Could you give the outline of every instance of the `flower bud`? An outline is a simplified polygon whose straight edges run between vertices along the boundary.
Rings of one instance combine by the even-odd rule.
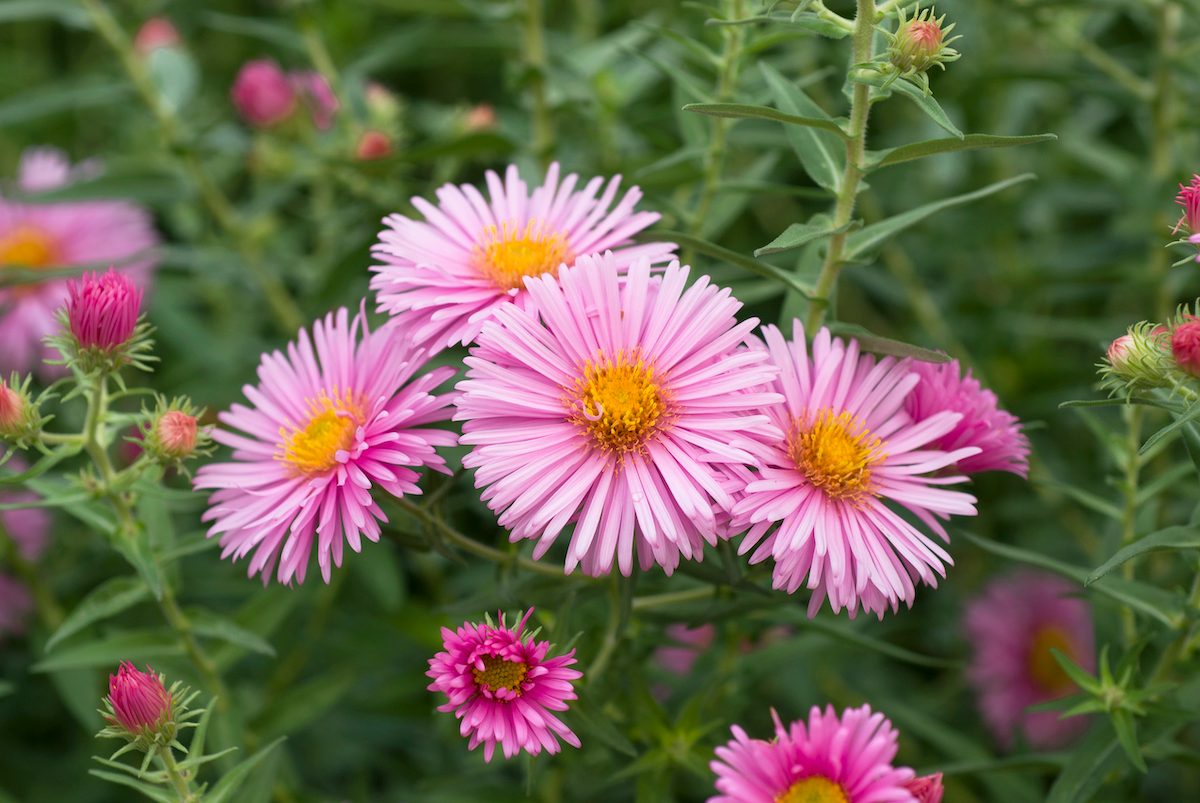
[[[28,393],[29,377],[23,382],[18,381],[18,376],[14,373],[9,382],[0,379],[0,439],[23,445],[34,440],[41,429],[42,419],[37,407],[31,400]]]
[[[248,62],[239,71],[230,92],[232,101],[243,119],[252,126],[259,128],[267,128],[277,125],[292,116],[297,104],[297,96],[293,83],[274,60],[262,59]]]
[[[155,427],[155,434],[163,452],[168,455],[175,458],[183,458],[191,455],[196,446],[198,424],[197,419],[193,416],[178,410],[171,410],[160,417]]]
[[[211,449],[211,439],[206,428],[200,426],[199,421],[203,411],[196,409],[186,397],[175,398],[169,402],[160,396],[153,413],[146,413],[148,421],[141,425],[141,445],[146,454],[161,465],[184,470],[183,461],[200,454],[207,454]]]
[[[466,116],[465,123],[466,130],[474,132],[485,131],[493,129],[496,125],[496,114],[493,106],[485,103],[476,105],[470,109]]]
[[[1200,377],[1200,320],[1189,316],[1184,320],[1175,326],[1171,333],[1170,341],[1171,351],[1177,366],[1186,373],[1194,377]]]
[[[143,292],[126,276],[110,268],[106,274],[85,274],[80,282],[70,282],[67,305],[67,318],[70,331],[81,349],[111,353],[128,343],[136,330]]]
[[[6,436],[15,434],[19,429],[25,417],[27,403],[23,397],[9,387],[6,383],[0,382],[0,435]]]
[[[916,799],[920,803],[941,803],[944,792],[941,772],[937,774],[915,778],[905,785],[907,789]]]
[[[946,36],[953,30],[954,24],[943,27],[945,16],[934,18],[932,9],[919,10],[912,19],[906,19],[901,8],[899,24],[888,49],[889,60],[900,74],[922,73],[936,65],[944,68],[944,64],[959,58],[958,52],[947,46],[957,37],[948,40]]]
[[[364,100],[371,119],[375,121],[393,121],[398,118],[400,111],[400,103],[395,94],[383,84],[372,81],[367,84],[364,91]]]
[[[172,699],[161,678],[147,666],[147,672],[141,672],[131,662],[125,661],[120,665],[117,674],[109,677],[109,701],[112,707],[111,724],[117,724],[135,736],[148,732],[155,733],[162,731],[168,724],[172,724]]]
[[[296,95],[309,111],[314,126],[323,131],[331,127],[335,114],[341,105],[327,79],[317,71],[294,71],[288,74],[288,78]]]
[[[167,17],[157,16],[146,20],[137,32],[134,41],[134,50],[143,57],[147,56],[156,49],[178,47],[182,41],[178,31],[172,22]]]
[[[384,158],[390,155],[392,151],[391,141],[385,133],[375,130],[367,130],[361,136],[355,149],[355,158],[360,161],[369,161]]]
[[[1171,340],[1166,327],[1157,324],[1141,323],[1130,328],[1126,334],[1114,340],[1108,348],[1103,371],[1111,382],[1128,390],[1138,387],[1164,387],[1169,385],[1173,366]]]
[[[1180,184],[1178,193],[1175,200],[1176,204],[1182,207],[1184,212],[1172,232],[1177,232],[1182,229],[1186,229],[1190,234],[1200,233],[1200,174],[1194,174],[1189,185]]]

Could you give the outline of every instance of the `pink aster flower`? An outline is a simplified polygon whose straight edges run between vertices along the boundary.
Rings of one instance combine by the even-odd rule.
[[[1181,183],[1175,201],[1184,210],[1180,219],[1173,230],[1173,233],[1183,229],[1193,234],[1200,233],[1200,175],[1193,175],[1190,183],[1186,185]]]
[[[905,408],[914,421],[918,423],[937,413],[949,411],[961,414],[961,418],[954,428],[936,440],[933,446],[944,451],[951,451],[970,446],[978,447],[978,453],[960,460],[955,468],[966,474],[997,470],[1006,471],[1025,478],[1028,472],[1029,441],[1021,431],[1018,418],[999,408],[996,394],[983,388],[969,371],[964,376],[957,360],[939,364],[913,360],[907,366],[922,378],[906,400]]]
[[[1049,651],[1054,648],[1090,672],[1095,668],[1092,620],[1088,604],[1078,596],[1078,586],[1062,578],[1043,572],[1027,570],[994,581],[967,607],[964,622],[966,634],[975,649],[967,674],[977,693],[984,718],[1001,746],[1010,747],[1018,730],[1035,749],[1051,749],[1065,745],[1087,727],[1085,717],[1061,719],[1058,711],[1026,712],[1027,707],[1068,695],[1076,687]]]
[[[1183,371],[1193,376],[1200,377],[1200,319],[1187,315],[1170,331],[1170,343],[1172,355],[1177,366]]]
[[[801,720],[785,727],[774,710],[775,734],[771,741],[750,738],[740,726],[732,726],[733,740],[716,748],[716,759],[710,765],[716,776],[717,795],[709,798],[709,803],[917,803],[917,799],[906,785],[915,777],[911,768],[892,766],[898,750],[898,735],[887,718],[865,706],[845,710],[840,718],[831,706],[823,712],[816,706],[811,709],[807,723]]]
[[[845,607],[852,618],[860,607],[881,617],[889,606],[894,612],[902,600],[910,606],[915,596],[915,580],[934,586],[951,558],[936,542],[901,516],[896,507],[905,509],[948,542],[948,537],[939,520],[953,514],[974,515],[974,497],[939,487],[966,480],[963,476],[941,476],[936,473],[980,451],[975,445],[944,451],[935,444],[961,421],[961,413],[941,411],[915,423],[905,409],[906,399],[920,379],[907,362],[861,354],[857,342],[833,338],[826,328],[816,333],[810,354],[801,326],[795,322],[795,340],[789,343],[775,326],[764,327],[766,350],[759,345],[751,351],[768,354],[782,372],[772,385],[786,399],[765,409],[781,435],[761,448],[763,468],[746,486],[733,511],[735,530],[750,527],[738,549],[743,554],[756,547],[750,562],[774,558],[774,586],[793,594],[803,583],[813,591],[808,613],[813,616],[827,597],[835,613]]]
[[[150,251],[159,243],[146,210],[125,201],[75,201],[28,203],[0,197],[0,276],[13,269],[25,272],[43,269],[111,263],[143,288],[155,263]],[[11,371],[30,371],[44,358],[56,356],[41,341],[57,329],[55,311],[67,300],[69,282],[63,278],[0,288],[0,376]],[[72,167],[60,152],[49,149],[27,150],[22,157],[18,186],[23,192],[39,192],[57,188],[95,172],[95,166]],[[56,370],[43,365],[39,367],[43,376],[56,376]]]
[[[631,574],[635,550],[643,570],[657,563],[670,574],[682,557],[701,560],[704,545],[727,536],[721,517],[734,503],[724,466],[755,464],[758,438],[781,436],[762,414],[746,412],[779,401],[777,393],[756,390],[776,374],[763,352],[738,348],[757,321],[736,322],[740,302],[702,277],[685,290],[690,269],[674,263],[654,279],[647,259],[638,260],[621,279],[621,260],[611,253],[526,281],[526,303],[499,305],[467,360],[467,380],[460,383],[456,420],[464,421],[462,443],[475,447],[462,464],[476,470],[476,485],[513,540],[537,539],[534,555],[540,559],[568,525],[574,524],[564,565],[568,574],[579,564],[591,576],[609,573],[615,561],[623,575]]]
[[[416,197],[412,202],[426,220],[414,220],[398,214],[390,215],[372,251],[381,264],[374,265],[371,286],[377,293],[379,309],[397,317],[420,343],[430,341],[436,347],[473,341],[496,309],[512,301],[527,307],[524,279],[552,273],[562,264],[573,264],[577,258],[613,250],[612,264],[623,269],[642,257],[653,263],[666,261],[674,252],[674,244],[658,243],[630,246],[630,238],[659,219],[657,212],[634,212],[642,191],[631,187],[613,208],[621,177],[591,179],[583,189],[576,190],[578,177],[573,173],[560,181],[558,164],[552,164],[542,185],[530,193],[515,166],[510,166],[503,181],[493,172],[487,172],[488,200],[472,185],[446,185],[437,191],[438,207]]]
[[[514,627],[508,627],[502,614],[499,625],[465,623],[455,631],[443,627],[444,650],[429,660],[430,668],[426,675],[434,680],[427,689],[445,694],[448,701],[438,707],[439,711],[452,712],[461,720],[460,733],[470,738],[469,750],[483,743],[485,761],[490,761],[498,743],[507,759],[523,751],[536,756],[544,749],[553,755],[561,750],[559,739],[577,748],[581,745],[576,735],[552,713],[567,710],[569,701],[577,698],[571,684],[583,675],[570,666],[575,664],[574,651],[548,659],[551,643],[521,634],[533,611],[531,607]]]
[[[14,542],[23,559],[29,562],[35,562],[44,554],[49,538],[50,515],[45,508],[36,507],[0,510],[0,526]],[[0,504],[34,503],[40,500],[39,495],[31,491],[19,489],[0,491]],[[14,457],[5,464],[5,470],[10,474],[20,474],[29,467],[20,457]]]
[[[937,773],[932,775],[915,778],[907,783],[906,787],[915,797],[919,803],[942,803],[944,792],[944,788],[942,780],[942,773]]]
[[[23,582],[4,573],[0,573],[0,643],[8,636],[18,636],[24,633],[27,621],[34,608],[32,596]]]
[[[197,488],[216,489],[203,520],[214,522],[208,535],[220,534],[224,557],[241,558],[254,549],[249,575],[261,572],[265,585],[277,560],[279,583],[302,582],[314,547],[323,578],[330,581],[331,564],[341,566],[344,543],[358,553],[362,536],[377,542],[385,515],[371,495],[376,487],[396,497],[420,493],[417,468],[424,466],[449,474],[444,460],[433,447],[455,445],[455,434],[427,426],[450,418],[450,397],[430,393],[455,372],[449,366],[416,376],[426,356],[389,328],[370,333],[362,311],[352,319],[344,308],[316,322],[311,338],[305,330],[286,350],[264,355],[258,373],[260,384],[243,388],[253,407],[236,404],[218,417],[227,428],[212,433],[215,441],[233,447],[233,461],[201,467],[194,482]]]
[[[142,292],[130,278],[111,269],[103,275],[92,273],[84,274],[81,281],[71,281],[68,286],[69,295],[66,308],[70,331],[81,348],[111,351],[125,345],[134,334],[140,312]]]

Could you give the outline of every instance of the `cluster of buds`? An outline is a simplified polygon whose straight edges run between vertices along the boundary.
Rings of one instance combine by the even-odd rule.
[[[26,377],[23,381],[14,372],[7,382],[0,378],[0,440],[10,442],[21,448],[25,448],[35,441],[45,422],[40,413],[39,406],[31,397],[29,392],[30,378]]]
[[[258,59],[246,63],[240,70],[230,90],[231,100],[244,121],[256,129],[274,128],[292,119],[297,109],[302,106],[308,110],[312,125],[323,131],[330,128],[340,104],[329,83],[320,73],[309,71],[284,71],[274,60]]]
[[[203,709],[189,710],[189,705],[200,692],[191,692],[177,681],[167,688],[162,675],[154,673],[149,666],[145,672],[139,670],[127,660],[121,664],[116,675],[109,677],[109,694],[103,699],[104,708],[99,712],[108,725],[96,734],[98,738],[122,738],[127,744],[113,754],[112,758],[133,750],[146,752],[145,767],[157,751],[168,750],[173,746],[183,750],[176,737],[183,728],[196,726],[190,721],[203,714]]]
[[[945,15],[935,18],[933,8],[918,10],[911,19],[906,17],[902,6],[898,10],[898,24],[895,33],[886,33],[890,41],[887,52],[888,62],[893,78],[907,78],[918,84],[927,95],[929,91],[927,71],[935,66],[945,70],[945,64],[957,60],[961,54],[949,46],[961,36],[947,37],[954,28],[954,24],[944,25]]]
[[[1105,362],[1100,365],[1105,384],[1116,390],[1128,393],[1156,388],[1177,389],[1187,383],[1200,378],[1200,319],[1186,306],[1182,306],[1166,325],[1143,322],[1131,327],[1126,334],[1113,341],[1107,351]]]
[[[198,409],[186,398],[178,397],[168,401],[160,395],[154,413],[146,413],[147,422],[140,426],[140,443],[143,453],[164,467],[171,467],[186,473],[183,461],[198,455],[208,454],[213,450],[207,428],[198,423],[204,411]]]
[[[80,281],[72,281],[69,286],[69,297],[65,307],[58,313],[64,332],[48,339],[62,354],[65,362],[85,374],[97,372],[115,373],[128,364],[143,370],[150,370],[149,363],[155,359],[151,354],[150,326],[140,315],[142,292],[128,276],[111,269],[105,274],[85,274]]]

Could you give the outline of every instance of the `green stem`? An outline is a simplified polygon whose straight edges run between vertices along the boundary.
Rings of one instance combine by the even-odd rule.
[[[282,282],[266,268],[256,246],[251,242],[241,218],[225,195],[211,178],[193,149],[173,110],[162,99],[143,61],[135,51],[130,40],[102,0],[81,0],[92,22],[101,36],[118,56],[137,93],[154,116],[164,140],[172,151],[176,153],[195,183],[202,199],[218,224],[232,239],[250,272],[259,284],[278,323],[288,334],[303,326],[304,317]]]
[[[215,663],[207,653],[194,634],[192,624],[186,615],[179,607],[173,591],[168,583],[164,583],[162,596],[159,601],[160,610],[181,641],[188,656],[208,688],[217,699],[216,704],[219,711],[227,712],[232,699],[218,671]]]
[[[198,803],[199,799],[190,787],[189,781],[184,776],[174,758],[170,747],[163,747],[158,750],[158,755],[164,767],[168,777],[177,794],[179,803]]]
[[[526,67],[529,72],[529,85],[532,108],[532,152],[542,169],[546,169],[551,161],[555,147],[555,131],[548,98],[547,81],[548,64],[544,36],[544,0],[526,0],[525,23],[523,30],[523,47]]]
[[[635,597],[632,602],[632,609],[637,612],[656,608],[707,600],[714,598],[717,593],[717,588],[713,586],[702,587],[639,597]]]
[[[846,163],[835,205],[833,223],[834,229],[844,229],[850,222],[855,207],[858,190],[864,174],[862,167],[865,150],[867,126],[870,109],[870,86],[856,82],[853,89],[848,139],[846,143]],[[813,334],[822,324],[842,267],[847,234],[842,231],[831,237],[820,273],[818,277],[806,322],[806,331]],[[852,64],[862,64],[872,60],[874,35],[877,12],[874,0],[857,0],[857,13],[854,23]]]
[[[589,683],[594,683],[603,673],[611,659],[620,641],[623,619],[621,611],[619,575],[612,575],[610,582],[610,588],[609,592],[610,608],[609,616],[601,646],[585,673]]]
[[[1144,408],[1140,406],[1124,407],[1127,416],[1126,458],[1122,486],[1125,496],[1125,503],[1122,511],[1121,528],[1121,546],[1134,542],[1136,536],[1136,523],[1138,488],[1140,480],[1141,458],[1139,453],[1141,428],[1144,415]],[[1131,645],[1137,641],[1136,622],[1132,609],[1125,605],[1122,609],[1122,622],[1126,643]],[[1127,561],[1122,568],[1125,580],[1129,581],[1133,580],[1134,561]]]
[[[728,131],[734,121],[729,118],[717,117],[712,120],[712,137],[703,159],[704,170],[701,190],[692,217],[690,229],[692,234],[701,236],[719,185],[724,164]],[[747,26],[733,25],[723,27],[724,44],[719,64],[715,98],[716,102],[727,102],[735,96]],[[726,6],[729,18],[740,19],[745,16],[744,0],[728,0]],[[687,253],[682,261],[690,263],[694,255]]]

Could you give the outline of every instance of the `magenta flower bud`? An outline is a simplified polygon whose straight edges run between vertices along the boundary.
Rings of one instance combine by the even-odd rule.
[[[164,454],[173,459],[189,457],[196,448],[198,425],[196,417],[178,410],[171,410],[162,415],[158,420],[155,429],[158,444]]]
[[[1200,233],[1200,174],[1195,174],[1188,185],[1180,184],[1175,202],[1185,210],[1172,232],[1177,232],[1181,229],[1185,229],[1193,235]]]
[[[933,775],[918,777],[908,782],[905,787],[916,799],[920,803],[942,803],[944,791],[941,772]]]
[[[269,128],[289,118],[294,112],[297,102],[296,92],[292,82],[275,61],[267,59],[249,61],[240,70],[231,89],[231,99],[243,119],[252,126],[260,128]]]
[[[3,382],[0,382],[0,436],[15,434],[21,429],[25,419],[26,403],[23,397]]]
[[[70,331],[81,349],[94,349],[109,353],[129,343],[137,326],[143,292],[126,276],[110,268],[106,274],[85,274],[80,282],[70,282],[67,306],[67,318]]]
[[[367,130],[361,136],[355,149],[355,158],[360,161],[369,161],[384,158],[391,154],[392,148],[390,139],[385,133],[375,130]]]
[[[157,16],[146,20],[137,32],[134,41],[134,49],[141,56],[147,56],[156,49],[177,47],[182,41],[178,31],[172,22],[167,17]]]
[[[112,717],[106,717],[112,725],[118,725],[132,736],[149,736],[163,732],[169,727],[174,730],[172,697],[165,687],[161,678],[148,667],[146,672],[139,671],[132,663],[125,661],[120,666],[116,675],[109,676],[109,700],[112,710]]]
[[[1112,341],[1107,351],[1106,356],[1108,361],[1115,369],[1120,370],[1131,356],[1134,343],[1131,335],[1127,334],[1119,337]]]
[[[1188,318],[1174,328],[1171,334],[1171,350],[1177,366],[1186,373],[1196,377],[1200,377],[1200,319]]]

